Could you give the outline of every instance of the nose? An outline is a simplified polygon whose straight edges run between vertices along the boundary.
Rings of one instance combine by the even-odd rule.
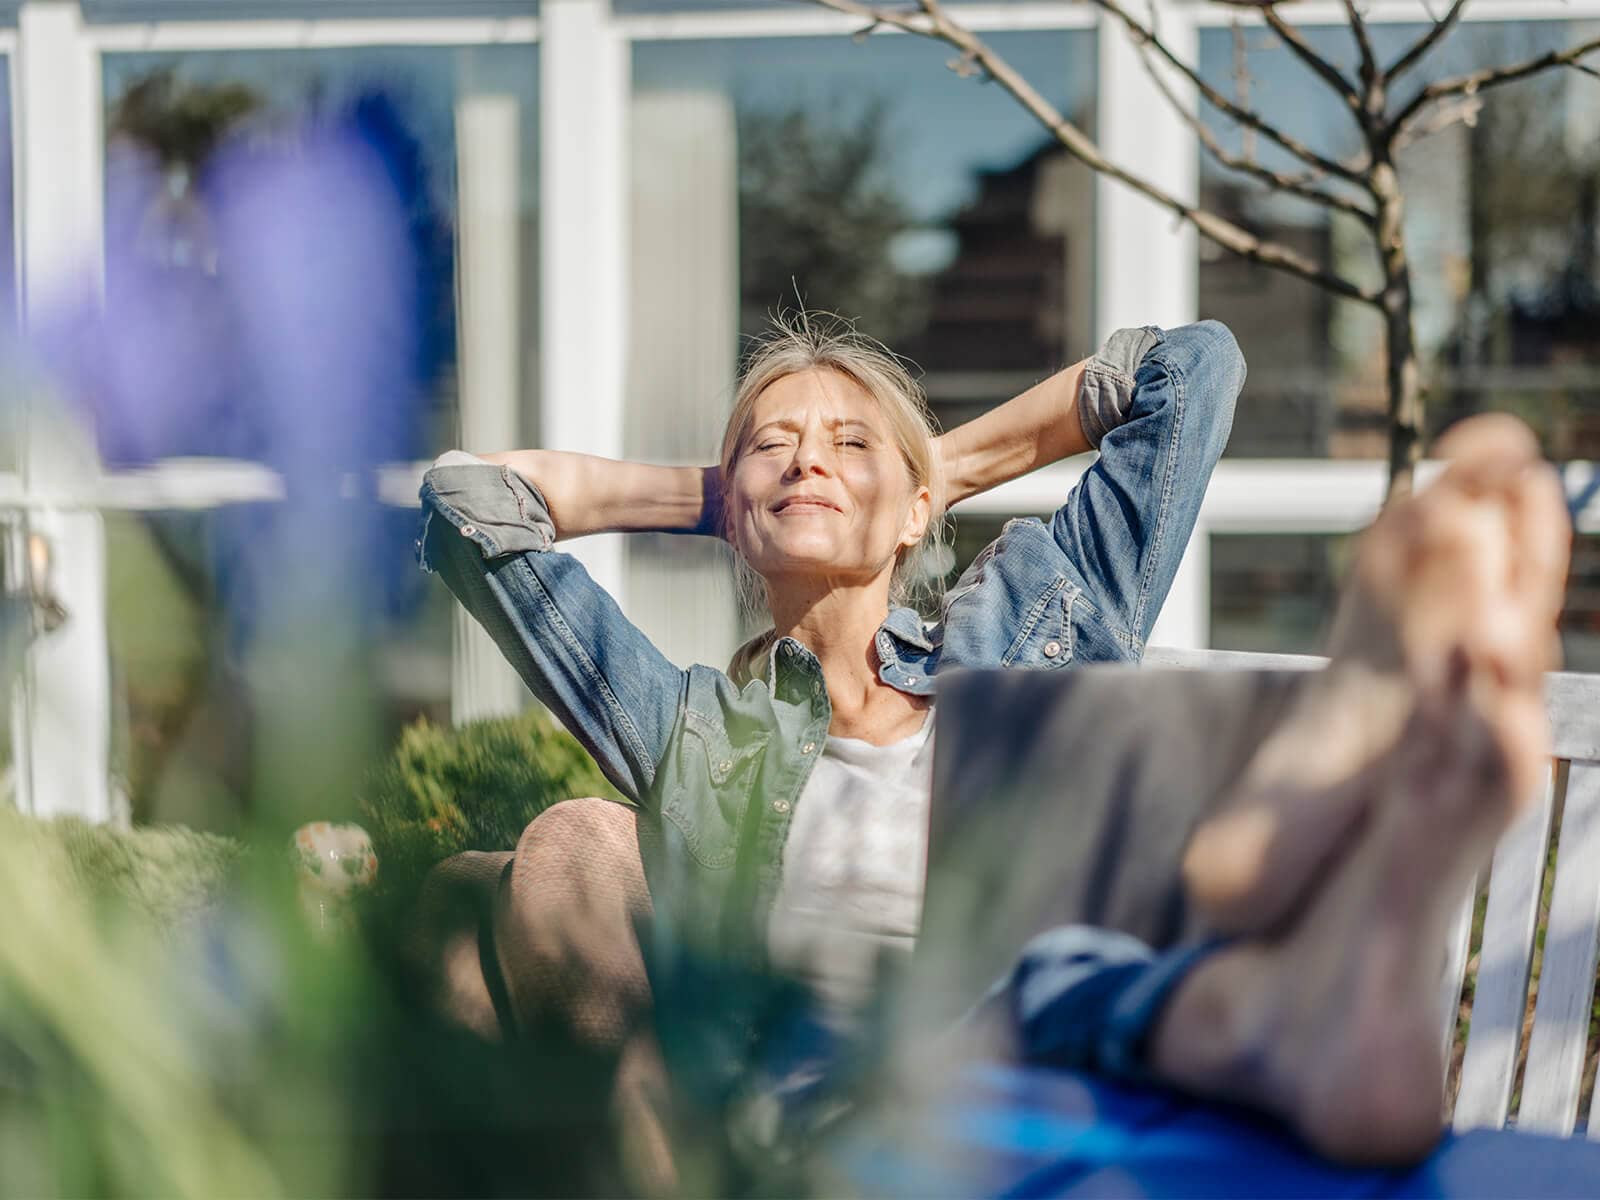
[[[790,479],[798,479],[813,475],[826,475],[831,473],[831,446],[825,440],[806,433],[799,437],[786,474]]]

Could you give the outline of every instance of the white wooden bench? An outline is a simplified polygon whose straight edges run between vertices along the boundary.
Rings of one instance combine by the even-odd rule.
[[[1464,897],[1451,933],[1441,991],[1442,1035],[1448,1053],[1463,1021],[1468,1035],[1452,1120],[1456,1129],[1513,1125],[1521,1129],[1569,1136],[1577,1127],[1585,1071],[1595,1072],[1586,1055],[1600,941],[1600,675],[1551,673],[1546,682],[1547,709],[1553,729],[1554,762],[1538,803],[1508,831],[1494,854],[1478,952],[1479,964],[1469,1011],[1463,1016],[1461,1003],[1472,942],[1476,894]],[[1196,668],[1315,669],[1325,661],[1314,657],[1151,648],[1144,659],[1148,665]],[[1524,1023],[1539,912],[1552,836],[1558,840],[1534,1019],[1524,1044]],[[1598,1100],[1586,1115],[1586,1135],[1600,1140],[1600,1104]],[[1519,1104],[1512,1110],[1519,1053],[1526,1049]]]

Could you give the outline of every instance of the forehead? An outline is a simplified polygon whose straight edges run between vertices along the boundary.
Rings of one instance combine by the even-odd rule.
[[[781,377],[765,388],[757,398],[751,410],[751,428],[778,421],[803,422],[814,414],[826,421],[858,421],[874,426],[882,425],[882,414],[876,401],[862,385],[847,375],[827,368],[814,368]]]

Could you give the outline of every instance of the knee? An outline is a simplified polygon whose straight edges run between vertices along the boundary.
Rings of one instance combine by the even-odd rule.
[[[516,853],[519,858],[554,845],[584,849],[588,853],[604,853],[607,849],[632,847],[636,856],[637,840],[634,811],[625,805],[599,797],[583,797],[562,800],[541,812],[523,831],[519,838]]]
[[[539,912],[547,920],[562,920],[564,911],[593,909],[599,897],[616,897],[632,908],[648,907],[649,901],[639,852],[635,813],[627,806],[599,797],[564,799],[540,814],[520,835],[507,881],[512,902],[520,909]]]

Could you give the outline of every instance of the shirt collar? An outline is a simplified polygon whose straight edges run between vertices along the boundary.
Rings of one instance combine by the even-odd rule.
[[[881,628],[899,641],[926,652],[932,652],[934,646],[928,635],[920,616],[915,610],[907,607],[896,607],[891,610]]]

